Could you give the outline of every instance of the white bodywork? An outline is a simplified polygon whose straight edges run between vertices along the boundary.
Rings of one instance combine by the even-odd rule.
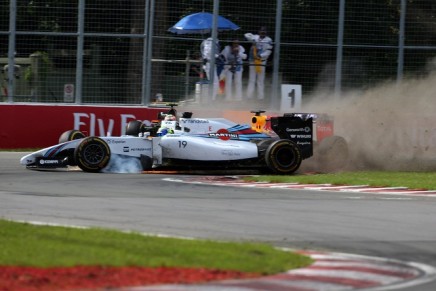
[[[159,143],[162,149],[162,157],[167,158],[202,161],[219,161],[238,160],[252,158],[256,158],[258,153],[256,144],[237,140],[226,140],[226,141],[218,139],[202,138],[186,135],[170,134],[163,137],[162,138]]]
[[[189,129],[190,134],[196,133],[194,134],[204,134],[209,133],[216,132],[220,129],[227,129],[238,124],[223,118],[212,118],[208,119],[200,118],[180,118],[179,123],[182,132],[186,132],[185,128]]]
[[[165,159],[173,159],[199,161],[231,161],[255,158],[258,158],[258,149],[255,143],[240,140],[220,138],[216,135],[217,131],[229,128],[238,124],[222,118],[211,119],[193,118],[180,118],[177,128],[177,121],[163,121],[161,126],[173,130],[174,134],[167,134],[163,136],[152,137],[148,136],[138,137],[131,136],[109,137],[99,137],[108,144],[112,155],[117,155],[140,158],[143,155],[151,157],[153,161],[153,167],[157,167],[163,164]],[[25,156],[20,161],[21,164],[27,166],[34,165],[39,158],[46,158],[39,163],[55,163],[49,160],[49,159],[66,150],[72,151],[77,148],[83,139],[78,139],[43,149]]]
[[[112,154],[117,154],[127,156],[136,157],[140,157],[141,153],[142,154],[152,157],[152,141],[146,138],[133,137],[129,136],[123,136],[121,137],[100,137],[109,145]],[[54,155],[58,152],[69,149],[75,149],[80,143],[84,139],[78,139],[72,141],[45,148],[36,152],[27,155],[21,158],[20,163],[23,165],[30,165],[35,163],[37,157],[49,157]]]
[[[70,130],[65,132],[60,136],[60,140],[70,140],[41,150],[21,158],[21,164],[29,168],[65,168],[69,166],[77,166],[85,172],[97,172],[110,170],[113,164],[128,164],[133,158],[137,159],[136,164],[140,164],[143,170],[161,167],[208,169],[225,169],[236,168],[267,169],[274,173],[281,174],[291,174],[298,169],[303,159],[310,157],[313,153],[312,132],[313,118],[306,119],[292,114],[270,118],[271,129],[265,128],[266,118],[256,118],[263,112],[258,112],[251,118],[251,125],[245,124],[238,124],[223,118],[189,118],[193,114],[185,111],[182,118],[176,121],[172,110],[167,114],[161,113],[159,116],[160,122],[145,124],[138,120],[130,121],[126,127],[126,135],[117,137],[98,137],[94,136],[86,137],[79,130]],[[80,139],[71,140],[78,137],[84,137]]]

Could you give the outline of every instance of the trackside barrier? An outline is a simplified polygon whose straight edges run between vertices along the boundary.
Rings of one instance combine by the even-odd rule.
[[[164,112],[170,109],[163,104],[158,107],[122,106],[64,105],[24,104],[0,104],[0,149],[18,149],[47,147],[58,143],[59,136],[64,132],[71,129],[77,129],[87,135],[106,136],[118,136],[124,134],[127,123],[132,120],[140,120],[147,125],[151,125],[151,121],[156,120],[159,112]],[[253,114],[249,111],[227,110],[215,110],[201,109],[194,112],[194,117],[224,117],[241,124],[250,124]],[[323,138],[333,134],[333,121],[329,119],[319,119],[316,125],[316,131],[319,141]],[[266,113],[274,116],[282,114],[274,113]],[[178,108],[178,112],[184,109]]]
[[[58,143],[59,136],[65,131],[71,129],[77,129],[83,132],[87,135],[96,135],[100,136],[113,135],[115,136],[123,134],[127,123],[132,120],[141,120],[146,124],[156,119],[159,112],[167,110],[167,108],[133,107],[86,106],[62,105],[30,105],[0,104],[0,149],[17,149],[46,147]]]

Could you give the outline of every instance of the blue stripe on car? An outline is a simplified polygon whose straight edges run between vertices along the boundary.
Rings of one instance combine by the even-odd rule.
[[[43,156],[46,157],[51,157],[56,156],[65,145],[66,144],[61,144],[63,145],[56,146],[47,151],[47,153]]]

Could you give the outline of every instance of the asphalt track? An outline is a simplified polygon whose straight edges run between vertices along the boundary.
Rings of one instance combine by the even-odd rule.
[[[159,174],[90,174],[77,171],[67,172],[24,170],[18,162],[23,153],[0,153],[0,217],[9,219],[69,225],[96,226],[175,236],[241,241],[257,241],[269,243],[276,246],[296,249],[346,253],[395,259],[407,262],[415,262],[436,267],[436,197],[430,196],[396,195],[373,193],[324,191],[254,187],[222,187],[200,183],[180,183],[163,180],[169,175]],[[436,282],[432,281],[416,286],[407,286],[400,290],[436,290]],[[171,175],[172,179],[192,179],[190,175]]]

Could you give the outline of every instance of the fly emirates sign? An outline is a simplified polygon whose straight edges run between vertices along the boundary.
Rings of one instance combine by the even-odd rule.
[[[158,113],[168,111],[168,108],[153,108],[137,106],[111,107],[113,106],[59,105],[37,104],[5,104],[0,106],[0,124],[7,125],[0,127],[0,148],[34,148],[51,146],[58,143],[59,138],[62,133],[68,130],[74,129],[82,131],[86,136],[106,136],[108,135],[117,136],[125,134],[126,125],[133,120],[140,120],[147,125],[153,120],[157,119]],[[28,129],[31,124],[31,130]]]
[[[115,134],[114,130],[115,120],[111,118],[107,119],[99,118],[93,113],[87,114],[89,113],[73,112],[74,118],[74,124],[73,129],[79,130],[85,132],[87,132],[89,136],[111,136]],[[120,135],[124,135],[128,122],[139,119],[135,115],[131,114],[120,114],[118,118],[116,118],[119,125]],[[141,121],[147,126],[151,125],[151,122],[148,120]]]
[[[130,109],[122,108],[106,108],[106,110],[78,111],[72,112],[72,123],[70,128],[73,129],[79,130],[90,136],[113,136],[124,135],[128,123],[133,120],[140,120],[147,126],[151,125],[151,120],[156,119],[159,112],[169,110],[165,108],[128,108]]]

